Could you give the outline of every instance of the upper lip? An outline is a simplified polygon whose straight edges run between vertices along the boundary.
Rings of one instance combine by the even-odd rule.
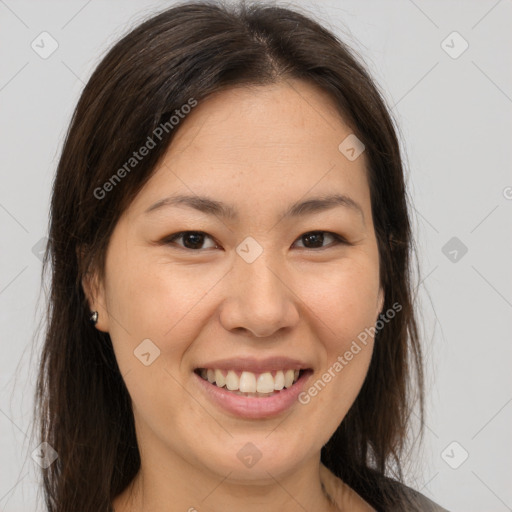
[[[254,373],[261,373],[274,371],[291,369],[296,370],[311,369],[311,365],[297,359],[281,356],[276,356],[263,359],[252,358],[254,357],[221,359],[210,362],[206,362],[196,367],[197,368],[243,371],[248,371]]]

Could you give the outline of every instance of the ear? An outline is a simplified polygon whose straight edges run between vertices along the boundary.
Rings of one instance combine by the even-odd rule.
[[[93,270],[87,270],[83,276],[81,282],[83,290],[89,306],[90,312],[97,311],[98,313],[98,320],[94,327],[103,332],[108,332],[109,328],[109,317],[106,305],[106,296],[104,283],[100,280],[97,272]]]
[[[382,311],[384,304],[384,291],[382,287],[380,287],[378,295],[377,302],[376,317],[380,316],[379,315]]]

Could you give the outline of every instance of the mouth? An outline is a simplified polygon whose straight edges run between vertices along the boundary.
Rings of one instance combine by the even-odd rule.
[[[215,369],[211,368],[196,368],[194,371],[200,378],[212,385],[236,395],[251,398],[268,398],[279,394],[285,390],[292,388],[305,374],[312,370],[306,369],[293,369],[293,368],[256,373],[249,371]]]
[[[213,405],[230,416],[246,420],[264,420],[274,418],[299,404],[298,398],[313,374],[313,370],[302,365],[293,363],[289,360],[285,362],[269,364],[264,363],[252,364],[238,360],[237,368],[232,368],[231,364],[223,362],[224,368],[196,368],[193,372],[198,390]],[[287,362],[294,367],[286,366]],[[249,371],[250,365],[254,371]]]

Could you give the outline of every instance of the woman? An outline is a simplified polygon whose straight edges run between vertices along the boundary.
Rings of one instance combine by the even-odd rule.
[[[51,202],[50,238],[44,263],[53,265],[48,326],[37,390],[41,436],[59,456],[44,472],[44,489],[48,511],[294,511],[444,510],[403,484],[401,465],[411,403],[411,378],[416,377],[423,416],[423,381],[421,353],[411,295],[409,255],[412,243],[399,146],[390,116],[371,78],[340,40],[309,18],[291,10],[259,3],[235,8],[211,3],[189,3],[171,8],[143,23],[117,43],[100,63],[85,88],[76,108],[60,159]]]

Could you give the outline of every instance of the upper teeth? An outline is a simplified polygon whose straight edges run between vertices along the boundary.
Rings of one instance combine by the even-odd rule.
[[[270,372],[258,374],[246,371],[242,371],[240,375],[232,369],[226,372],[218,369],[201,369],[201,376],[219,387],[225,387],[231,391],[239,391],[245,393],[270,393],[276,390],[280,390],[291,387],[298,378],[299,374],[299,370],[278,370],[274,375]]]

